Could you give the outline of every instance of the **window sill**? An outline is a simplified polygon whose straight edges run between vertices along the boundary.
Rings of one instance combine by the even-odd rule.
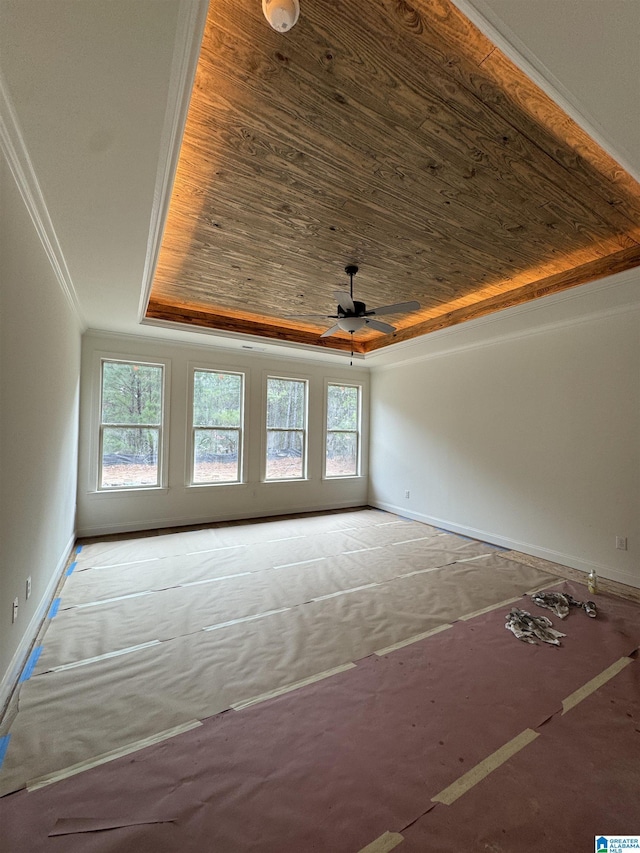
[[[217,482],[199,483],[186,483],[184,486],[184,490],[199,489],[218,488],[223,487],[230,487],[234,488],[239,487],[247,487],[249,483],[234,481],[215,481]]]
[[[152,493],[155,494],[167,494],[170,489],[166,486],[143,486],[137,487],[127,487],[107,489],[98,489],[88,490],[86,494],[91,499],[113,496],[121,497],[124,495],[136,495]]]
[[[323,481],[329,482],[345,480],[355,480],[364,478],[362,474],[348,474],[346,475],[324,475],[322,478]]]
[[[260,484],[268,485],[286,483],[306,483],[310,482],[310,478],[306,477],[298,477],[296,478],[292,478],[266,479],[262,480]]]

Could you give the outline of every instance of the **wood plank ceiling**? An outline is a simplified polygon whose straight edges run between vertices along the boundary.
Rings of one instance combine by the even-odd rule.
[[[302,0],[299,23],[285,35],[273,31],[263,17],[260,0],[211,0],[169,212],[147,311],[149,318],[332,348],[365,352],[640,265],[640,185],[606,154],[447,0]],[[369,307],[418,299],[420,311],[383,317],[398,329],[387,335],[369,329],[319,338],[336,321],[323,318],[337,312],[333,290],[349,288],[344,266],[359,264],[353,294]]]

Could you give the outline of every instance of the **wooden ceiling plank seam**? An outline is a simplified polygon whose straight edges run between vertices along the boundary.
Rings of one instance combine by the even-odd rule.
[[[439,286],[439,291],[444,294],[441,298],[437,292],[432,300],[436,305],[438,301],[447,302],[453,297],[454,291],[448,292],[452,285],[448,285],[443,277],[433,270],[429,254],[425,257],[423,274],[425,279],[424,285],[414,280],[403,287],[402,282],[395,278],[394,285],[393,301],[408,301],[409,296],[424,299],[426,289],[431,286],[429,281],[434,280]],[[288,264],[287,276],[282,276],[280,286],[284,287],[289,280],[292,289],[298,290],[308,278],[309,272],[314,270],[313,260],[302,258],[299,263],[293,263],[299,260],[299,256],[291,255],[292,262]],[[459,281],[466,278],[469,291],[473,292],[479,284],[487,286],[488,273],[483,274],[479,280],[470,272],[466,271],[465,265],[457,263],[450,273]],[[246,261],[242,267],[243,274],[259,282],[264,269],[263,261],[249,265]],[[209,281],[214,282],[213,271],[207,276],[211,266],[203,264],[193,264],[192,269],[193,274],[202,276],[202,281],[205,285]],[[337,279],[335,269],[332,274],[326,276],[328,293],[345,284],[335,280]],[[360,292],[366,302],[370,302],[372,298],[367,296],[367,290],[363,287]],[[344,257],[348,252],[335,252],[335,247],[331,246],[332,253]],[[369,288],[379,287],[380,275],[377,284],[371,284]],[[366,271],[371,275],[373,271],[369,264]],[[496,277],[499,282],[503,279]]]
[[[405,193],[403,192],[396,192],[395,196],[401,204],[406,204]],[[495,235],[505,239],[509,236],[499,229]],[[294,171],[296,168],[295,164],[293,164],[289,168]],[[450,221],[452,225],[454,223],[456,218],[452,217]],[[528,256],[527,261],[531,263],[532,258]],[[276,185],[280,186],[281,182],[277,180]],[[352,195],[356,194],[352,191],[350,191]],[[443,235],[439,235],[441,239]],[[533,236],[531,240],[535,239]],[[395,210],[394,213],[398,213]],[[444,217],[438,217],[441,219]],[[389,191],[387,187],[387,191]],[[304,169],[303,172],[304,175]]]
[[[634,246],[607,258],[531,283],[499,296],[488,299],[469,307],[465,307],[401,331],[396,334],[396,342],[409,340],[422,335],[503,310],[589,282],[640,266],[640,247]],[[368,353],[382,346],[380,341],[372,341],[367,346]]]
[[[581,175],[583,181],[593,185],[595,190],[607,204],[614,207],[636,228],[640,215],[640,185],[607,152],[594,142],[578,124],[559,108],[551,98],[526,78],[512,80],[504,71],[504,66],[513,64],[501,51],[495,50],[484,69],[502,84],[511,99],[525,112],[530,114],[534,123],[543,123],[545,115],[557,109],[558,114],[553,126],[560,141],[572,140],[570,147],[575,154],[575,162],[564,164]],[[593,172],[604,177],[604,181],[593,180]]]
[[[510,71],[509,79],[528,88],[529,91],[535,92],[539,92],[538,88],[525,78],[523,74],[517,70],[513,64],[505,57],[503,61],[509,63]],[[462,16],[459,11],[454,8],[450,10],[453,17],[459,19],[457,22],[458,28],[461,22],[463,23],[462,31],[466,32],[471,31],[475,32],[475,37],[479,37],[484,38],[480,32]],[[594,183],[599,187],[602,176],[601,172],[594,176],[593,172],[589,171],[585,176],[586,187],[591,188]],[[562,160],[558,163],[565,167],[569,164],[575,171],[577,163],[580,159],[580,155],[571,150],[570,154],[571,162],[568,164]],[[549,105],[551,105],[559,118],[566,122],[571,120],[551,100],[547,98]],[[537,139],[530,139],[533,143],[539,146],[540,142],[540,130],[538,127]],[[483,61],[496,52],[495,45],[494,49],[483,55]],[[603,200],[610,204],[610,193],[603,193]],[[627,216],[628,224],[635,225],[634,217],[628,218]],[[366,31],[361,28],[358,31],[361,38]],[[640,199],[638,199],[638,205],[636,205],[636,212],[640,212]],[[472,87],[471,91],[474,96],[478,97],[477,91]],[[599,149],[595,143],[591,143],[591,149]],[[523,109],[523,115],[529,115],[530,111]],[[449,69],[453,66],[449,63],[444,66]],[[450,4],[438,4],[441,8]],[[513,127],[513,123],[507,118],[508,123]],[[548,148],[542,147],[548,154],[549,152]],[[540,92],[541,97],[547,97],[542,93]],[[433,7],[433,3],[429,3],[428,6]],[[465,20],[469,27],[464,26]],[[600,154],[606,156],[604,151]],[[618,172],[622,171],[618,166]],[[487,44],[491,44],[487,39]],[[479,65],[484,64],[481,61]],[[567,147],[565,143],[564,147]]]
[[[528,97],[536,96],[546,104],[545,118],[548,123],[549,112],[554,112],[554,133],[557,132],[555,125],[573,126],[572,137],[579,135],[582,139],[582,146],[602,167],[597,169],[597,178],[605,177],[608,183],[614,177],[616,183],[619,177],[625,176],[627,187],[633,187],[632,197],[635,202],[634,213],[630,218],[632,222],[637,221],[637,215],[640,211],[640,200],[637,183],[605,152],[595,143],[544,93],[534,84],[494,45],[450,3],[417,3],[417,7],[425,7],[428,13],[423,20],[424,28],[429,29],[429,13],[433,14],[434,10],[441,9],[439,20],[456,20],[456,37],[452,42],[448,37],[451,31],[444,27],[439,27],[434,39],[439,43],[443,40],[455,45],[454,50],[462,47],[468,61],[484,69],[488,60],[500,58],[502,67],[508,67],[508,74],[503,71],[499,81],[505,86],[509,83],[515,83],[518,92],[526,90]],[[513,98],[517,105],[535,122],[543,124],[540,113],[534,113],[525,99]],[[562,165],[576,167],[576,162],[581,156],[575,149],[575,145],[568,146],[566,134],[559,137],[566,149],[570,151],[571,162]],[[473,45],[475,39],[484,40],[484,44],[491,48],[484,53],[485,48],[472,56],[468,52],[469,45]],[[594,173],[590,171],[584,175],[588,187],[594,180]],[[457,68],[460,63],[442,62],[444,69]],[[604,200],[610,203],[610,195],[604,195]],[[387,3],[388,11],[392,11],[392,5]],[[603,162],[607,162],[607,169],[602,168]],[[460,33],[464,33],[464,40],[460,37]],[[425,36],[422,28],[419,34]],[[460,82],[460,76],[453,78]],[[399,8],[397,4],[393,4],[393,8]]]
[[[566,194],[566,181],[564,181],[564,185],[556,188],[554,195],[556,202],[561,205],[566,202],[567,198],[572,198]],[[594,218],[594,214],[589,205],[579,202],[580,208],[580,215]],[[537,170],[538,179],[548,180],[549,176],[547,173],[546,162],[545,164],[545,168]],[[527,159],[531,152],[521,151],[519,156],[522,159],[528,170],[530,166],[529,160]],[[509,176],[509,172],[508,170],[502,173],[502,180],[508,180]],[[615,212],[612,214],[608,208],[604,211],[607,215],[607,217],[615,216]],[[513,132],[513,124],[506,121],[505,118],[505,124],[507,124],[510,131]],[[296,123],[300,123],[300,117],[298,113],[295,113],[294,119],[295,118]],[[249,85],[248,81],[245,80],[241,81],[241,85]],[[513,156],[514,152],[512,144],[509,154]],[[624,226],[628,227],[629,223],[625,217]],[[521,180],[521,176],[518,177],[518,186],[520,186]],[[471,92],[471,96],[477,99],[477,95]],[[536,146],[537,150],[544,154],[545,152],[540,149]],[[533,145],[530,140],[526,140],[530,143],[529,148]],[[600,216],[594,220],[597,221],[601,221]],[[453,108],[451,103],[447,105],[451,109]],[[485,103],[481,102],[483,107],[487,107]],[[221,73],[227,73],[223,68]],[[577,200],[572,199],[574,202],[574,207]],[[620,225],[620,220],[618,217],[618,225]],[[281,108],[284,102],[285,101],[281,101]],[[498,132],[504,133],[504,129]],[[554,165],[559,165],[554,162]],[[276,94],[274,91],[272,95]],[[335,132],[335,126],[334,128],[334,134]],[[455,140],[456,136],[453,137]],[[563,176],[563,178],[567,176]],[[600,175],[600,179],[602,179]],[[576,211],[575,215],[577,215]]]
[[[505,119],[539,146],[543,140],[561,142],[561,148],[542,145],[544,151],[561,166],[579,175],[585,188],[608,186],[610,193],[602,196],[604,201],[611,205],[613,195],[617,200],[614,206],[631,204],[625,214],[633,226],[637,223],[640,212],[640,188],[636,182],[547,95],[532,81],[496,46],[477,67],[479,73],[463,77],[464,62],[447,63],[454,80],[464,86],[483,103],[489,102],[502,116],[502,109],[507,103],[518,109],[527,127],[525,132],[520,121],[515,124],[505,115]],[[437,43],[448,41],[446,28],[441,28],[435,36]],[[452,15],[467,20],[462,13],[446,0],[441,4],[451,7]],[[433,9],[433,1],[415,0],[419,8]],[[474,24],[469,23],[471,31],[483,36]],[[559,150],[570,153],[563,158],[558,159]],[[491,90],[491,97],[487,99],[486,90]],[[458,39],[457,48],[464,47]],[[418,35],[425,38],[425,30]],[[474,81],[483,81],[479,87]],[[386,3],[391,10],[392,4]]]
[[[220,66],[233,67],[232,59],[238,56],[237,46],[240,41],[252,54],[259,50],[262,64],[276,74],[285,74],[292,63],[298,68],[304,68],[309,76],[325,83],[329,75],[333,75],[336,67],[347,67],[351,72],[351,89],[372,106],[380,103],[380,96],[371,94],[371,82],[374,77],[377,85],[393,94],[394,102],[384,101],[391,114],[399,121],[415,127],[423,120],[423,112],[415,107],[415,96],[410,98],[403,96],[403,82],[396,77],[392,79],[387,70],[378,63],[367,61],[367,55],[352,49],[353,40],[348,38],[353,29],[344,27],[329,36],[325,24],[327,12],[323,12],[322,19],[313,21],[309,14],[305,14],[304,26],[313,28],[317,50],[312,54],[305,48],[299,48],[295,39],[273,41],[272,32],[265,32],[261,22],[258,28],[243,30],[242,37],[238,35],[235,21],[218,19],[216,27],[212,27],[203,46],[203,72],[218,73]],[[369,52],[379,56],[388,51],[389,43],[382,35],[378,37],[376,32],[356,27],[359,40],[373,41]],[[341,8],[341,14],[348,15],[350,5],[344,4]],[[240,71],[240,75],[246,80],[248,75]],[[345,56],[352,61],[345,64]],[[373,4],[368,11],[374,13]]]
[[[411,294],[422,297],[423,288],[418,283],[414,281],[409,291],[406,295],[410,296]],[[446,292],[447,288],[441,285],[439,290],[444,291],[444,296],[442,297],[442,301],[449,301],[451,297],[451,294]],[[397,298],[404,297],[406,293],[399,292],[399,288],[396,284],[396,291],[394,294],[393,302]],[[259,269],[255,269],[257,270],[254,272],[250,270],[254,278],[259,281]],[[475,281],[470,288],[471,290],[475,289],[476,284]],[[197,272],[198,267],[192,264],[192,268]],[[307,263],[305,272],[308,272],[309,266]],[[202,265],[202,271],[205,272],[206,267]],[[295,282],[294,286],[299,288],[299,284]],[[241,239],[239,241],[241,245],[245,240]],[[482,285],[487,286],[486,280]],[[153,291],[157,293],[157,288]],[[287,265],[290,267],[293,265],[289,264]],[[418,287],[418,291],[416,291],[416,287]]]
[[[446,170],[437,174],[437,179],[443,184],[451,188],[452,193],[444,204],[459,204],[464,207],[474,210],[477,216],[485,216],[490,210],[486,207],[479,206],[478,208],[463,205],[460,200],[461,194],[459,186],[454,184],[447,180],[448,173]],[[528,229],[537,229],[540,236],[543,233],[548,234],[548,216],[546,219],[540,215],[536,217],[536,222],[532,225],[531,221],[534,213],[542,208],[542,206],[537,208],[533,207],[529,208],[528,219],[526,226]],[[481,189],[473,193],[467,193],[466,199],[473,199],[476,203],[483,198],[489,198],[490,194],[486,188],[491,186],[485,183]],[[529,233],[529,243],[536,242],[537,236],[536,231]],[[497,195],[491,195],[490,203],[499,206],[499,200]],[[389,169],[391,174],[395,173],[400,166],[389,163]],[[508,208],[502,205],[503,213],[505,217],[512,213]],[[410,179],[407,183],[411,184],[412,172],[407,170],[404,175]],[[481,165],[478,170],[478,174],[482,175],[483,169]],[[441,192],[439,189],[437,193],[433,194],[436,199]],[[524,214],[520,213],[519,220],[524,219]],[[557,235],[556,240],[560,241],[562,235]],[[509,234],[501,234],[502,237],[508,238]],[[519,199],[520,203],[520,211],[522,211],[522,203]],[[506,182],[502,181],[503,186]],[[553,240],[547,242],[553,242]]]
[[[366,212],[371,224],[375,227],[376,220],[381,231],[388,222],[391,213],[399,217],[399,212],[384,199],[380,202],[366,204],[358,199],[359,193],[353,192],[353,201],[346,199],[347,206],[360,205]],[[407,219],[399,220],[408,236],[406,239],[408,244],[413,236],[416,242],[416,250],[423,246],[425,235],[424,223],[420,226],[415,224],[420,215],[418,210],[418,216],[412,215]],[[501,222],[496,222],[495,237],[500,239],[507,245],[511,245],[512,251],[532,263],[540,257],[530,253],[523,255],[519,250],[516,236],[510,235]],[[485,262],[496,259],[487,250],[486,235],[477,240],[474,245],[479,254],[479,259]],[[276,206],[275,198],[272,207],[266,214],[271,217],[270,224],[275,228],[280,214]],[[446,245],[450,239],[444,231],[440,230],[431,235],[438,237],[440,246]],[[235,196],[238,201],[248,200],[247,195],[237,188]],[[356,217],[352,216],[350,222],[356,231],[363,214]],[[235,218],[228,213],[217,218],[227,223]],[[320,214],[313,211],[312,217],[319,227],[321,223]],[[325,208],[327,217],[333,212],[328,204]],[[308,233],[309,229],[308,225],[304,228],[300,228],[301,233]],[[263,191],[262,201],[268,200],[268,194]],[[530,236],[529,243],[535,245],[537,240]],[[215,231],[207,233],[224,232],[223,228],[218,227]],[[450,219],[451,224],[455,224],[455,216]],[[333,221],[339,221],[337,217],[332,216]],[[281,203],[281,194],[276,202]]]
[[[347,333],[319,340],[319,324],[282,322],[282,313],[294,304],[325,306],[335,265],[327,257],[365,264],[369,274],[358,280],[358,295],[370,304],[419,298],[426,303],[418,314],[399,318],[394,336],[363,330],[356,345],[365,352],[531,298],[640,263],[628,247],[639,237],[640,187],[585,135],[574,134],[570,119],[514,66],[447,0],[372,0],[366,4],[308,1],[305,17],[286,40],[269,30],[257,11],[246,21],[235,4],[221,0],[215,6],[217,25],[205,39],[192,105],[206,116],[195,137],[189,137],[191,109],[177,173],[193,170],[195,180],[174,194],[166,228],[177,236],[164,242],[153,288],[154,310],[195,324],[346,350],[352,342]],[[212,191],[203,190],[202,161],[214,183]],[[157,299],[163,295],[182,304],[172,309]],[[368,77],[376,82],[375,91],[367,92]],[[200,305],[202,300],[234,304]]]
[[[549,217],[547,213],[537,216],[538,220],[532,225],[530,212],[527,219],[521,215],[519,219],[520,224],[524,220],[525,224],[514,225],[513,228],[526,229],[528,238],[527,244],[532,247],[541,244],[543,233],[552,237],[541,245],[562,247],[563,232],[556,226],[556,235],[550,228]],[[453,223],[456,219],[455,208],[459,206],[466,210],[472,210],[474,215],[481,221],[490,213],[489,208],[478,209],[474,202],[473,207],[462,203],[462,195],[459,190],[456,195],[452,195],[446,203],[452,205],[452,209],[449,215]],[[507,240],[511,237],[505,220],[509,213],[506,208],[504,213],[493,217],[496,225],[495,235]],[[408,173],[402,195],[407,192],[415,193],[416,189],[412,184],[411,173]],[[483,193],[473,192],[466,195],[464,200],[481,198]],[[547,202],[544,206],[529,209],[534,211],[549,209]],[[556,213],[555,217],[556,221],[562,218],[561,214]],[[600,252],[605,255],[609,250],[608,246]],[[589,245],[597,245],[591,240]],[[356,192],[350,192],[355,196]],[[443,179],[441,183],[446,183]],[[277,181],[278,186],[281,181]],[[533,258],[529,258],[530,263]]]
[[[199,325],[206,328],[280,340],[295,343],[317,346],[349,352],[353,348],[353,352],[364,353],[364,342],[354,338],[353,343],[344,333],[323,339],[314,333],[304,333],[299,330],[264,324],[257,321],[237,321],[216,315],[188,308],[180,309],[172,305],[163,304],[151,299],[146,316],[151,319],[173,322]]]

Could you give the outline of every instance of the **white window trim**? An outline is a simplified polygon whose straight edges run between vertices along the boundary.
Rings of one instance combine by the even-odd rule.
[[[362,382],[352,382],[345,380],[325,377],[324,384],[323,429],[322,466],[322,479],[333,481],[359,478],[363,476],[363,460],[362,456],[363,440],[363,408],[364,388]],[[354,431],[357,435],[357,450],[356,473],[343,475],[328,475],[326,469],[327,460],[326,456],[328,435],[332,432],[345,432],[345,430],[328,430],[328,396],[329,386],[335,385],[358,388],[358,428]]]
[[[261,465],[261,482],[267,484],[306,482],[309,480],[309,412],[310,390],[310,376],[287,372],[287,374],[264,370],[263,374],[262,389],[262,401],[263,405],[262,418]],[[303,440],[302,474],[298,477],[282,478],[267,478],[267,455],[268,439],[267,416],[267,392],[269,379],[299,382],[304,383],[305,389]]]
[[[247,401],[249,394],[249,376],[246,368],[223,367],[199,362],[189,362],[188,368],[187,410],[186,415],[185,484],[188,489],[197,489],[241,486],[246,484],[247,458],[247,447],[248,443],[246,439],[247,421]],[[193,481],[194,451],[195,446],[194,437],[196,428],[193,423],[193,412],[195,375],[197,371],[238,375],[242,378],[242,399],[241,403],[242,411],[240,431],[239,463],[238,480],[208,482],[202,483]]]
[[[169,442],[171,367],[171,360],[164,357],[144,356],[127,353],[117,353],[110,351],[96,351],[93,355],[92,386],[92,402],[89,476],[90,480],[88,492],[102,496],[141,492],[158,492],[167,491]],[[154,485],[141,485],[103,488],[100,484],[101,474],[102,394],[102,366],[104,361],[155,366],[163,368],[162,407],[161,423],[159,427],[158,462],[158,483]]]

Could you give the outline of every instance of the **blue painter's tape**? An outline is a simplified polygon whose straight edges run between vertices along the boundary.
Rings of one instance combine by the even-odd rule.
[[[76,548],[76,553],[80,553],[83,547],[82,545],[78,545]]]
[[[70,576],[73,572],[77,564],[78,563],[74,561],[69,567],[66,572],[66,576]]]
[[[0,768],[1,768],[9,743],[11,735],[10,734],[0,737]]]
[[[33,673],[38,660],[42,651],[42,646],[34,648],[30,656],[20,677],[19,682],[23,682],[29,679]]]
[[[52,603],[48,615],[48,619],[52,619],[57,615],[60,605],[61,600],[58,596]]]

